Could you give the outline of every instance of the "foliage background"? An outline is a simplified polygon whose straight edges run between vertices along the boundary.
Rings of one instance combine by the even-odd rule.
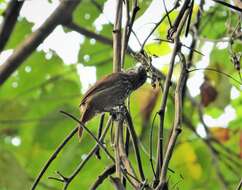
[[[65,64],[61,58],[52,49],[47,52],[36,50],[0,88],[0,190],[8,190],[29,189],[31,184],[45,162],[56,147],[74,126],[74,122],[60,114],[61,109],[79,116],[78,106],[82,96],[82,85],[77,69],[77,65],[92,66],[96,67],[96,78],[98,79],[107,74],[112,72],[112,47],[97,41],[94,46],[90,39],[86,38],[80,46],[77,64]],[[218,73],[206,71],[198,71],[208,77],[211,85],[215,88],[218,94],[215,101],[205,108],[203,113],[217,119],[225,112],[225,108],[232,107],[235,114],[233,120],[224,126],[212,126],[211,131],[222,145],[232,150],[234,154],[229,155],[233,161],[222,155],[227,153],[217,144],[220,159],[216,161],[226,183],[228,189],[235,189],[241,177],[241,158],[242,136],[241,128],[242,118],[242,100],[241,85],[230,79]],[[172,188],[187,189],[221,189],[221,180],[217,175],[211,152],[204,142],[185,126],[176,148],[170,167],[175,173],[169,172]],[[238,13],[218,4],[213,4],[202,14],[201,29],[197,49],[201,51],[205,41],[210,41],[212,49],[210,54],[205,56],[209,61],[209,67],[222,71],[239,80],[238,72],[231,63],[228,42],[220,42],[228,38],[231,33],[228,29],[234,28],[238,21]],[[142,136],[142,158],[146,175],[151,180],[153,176],[146,151],[150,148],[148,142],[152,117],[159,109],[161,94],[151,88],[151,84],[148,83],[131,96],[131,111],[137,133]],[[55,181],[46,178],[53,175],[56,170],[68,175],[85,156],[94,143],[86,134],[80,144],[77,139],[73,139],[50,167],[38,189],[59,189],[62,185]],[[70,186],[70,189],[87,189],[110,162],[103,154],[102,160],[98,161],[93,157]],[[100,12],[92,1],[83,0],[78,6],[73,15],[74,20],[77,24],[95,32],[96,30],[93,23],[99,16]],[[32,32],[33,23],[20,16],[11,37],[2,53],[15,48]],[[166,43],[159,43],[152,41],[146,47],[146,51],[156,57],[169,56],[172,50],[172,46]],[[196,128],[200,123],[196,107],[186,100],[184,112]],[[167,137],[169,135],[170,125],[173,121],[173,100],[169,99],[165,124]],[[154,34],[154,38],[164,38],[169,27],[169,23],[165,20]],[[105,24],[99,34],[111,38],[112,30],[112,24]],[[140,11],[138,16],[142,16],[152,1],[140,1]],[[88,127],[96,133],[99,119],[99,116],[88,123]],[[151,102],[155,95],[155,104],[151,109],[151,117],[144,117],[148,109],[144,107]],[[236,40],[233,46],[235,52],[242,52],[241,40]],[[127,68],[135,65],[135,61],[128,56],[124,65]],[[196,54],[193,63],[195,68],[203,56]],[[7,1],[0,0],[0,13],[4,12]],[[107,181],[99,189],[112,189],[111,183]],[[169,61],[163,63],[162,72],[166,72]],[[200,103],[201,96],[197,95],[193,98]],[[198,10],[197,1],[193,11],[195,15]],[[156,132],[159,121],[156,119],[154,126]],[[97,2],[102,7],[106,1],[101,0]],[[231,98],[231,90],[236,94],[236,98]],[[67,33],[72,31],[68,28],[64,28]],[[62,46],[66,46],[61,42],[55,42]],[[111,150],[110,143],[109,138],[107,144]],[[175,19],[176,12],[170,17]],[[192,76],[199,72],[193,72]],[[88,59],[84,56],[89,55]],[[202,84],[194,84],[198,86]]]

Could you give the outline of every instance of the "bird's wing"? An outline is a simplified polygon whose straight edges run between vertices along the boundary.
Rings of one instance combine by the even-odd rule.
[[[84,104],[87,98],[93,94],[97,93],[102,90],[106,88],[110,88],[111,87],[120,80],[124,80],[128,78],[128,75],[126,73],[118,72],[119,73],[114,73],[107,76],[98,81],[85,93],[81,102],[80,105]]]

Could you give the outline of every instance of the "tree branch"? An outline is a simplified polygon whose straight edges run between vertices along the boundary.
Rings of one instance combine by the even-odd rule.
[[[166,153],[164,158],[164,162],[162,165],[163,159],[163,134],[164,120],[166,104],[171,83],[171,78],[173,73],[173,69],[176,55],[180,52],[181,43],[180,42],[180,35],[186,21],[189,12],[188,9],[186,9],[180,21],[176,19],[179,24],[170,37],[170,38],[173,37],[175,42],[174,48],[167,76],[165,81],[163,94],[162,99],[161,108],[159,112],[160,118],[160,125],[158,137],[157,159],[156,174],[156,178],[154,184],[155,187],[160,177],[160,181],[158,186],[157,189],[161,188],[162,189],[166,183],[166,174],[168,167],[169,160],[170,160],[175,143],[180,130],[179,131],[180,125],[180,119],[181,115],[178,114],[182,113],[180,109],[182,109],[180,103],[183,101],[179,99],[182,92],[179,92],[179,90],[183,90],[185,84],[184,82],[184,78],[187,74],[185,66],[186,63],[180,63],[183,64],[182,69],[181,67],[181,72],[179,80],[177,84],[175,98],[175,111],[176,109],[175,118],[175,123],[174,123],[172,135],[169,141]],[[188,7],[189,1],[185,1],[183,7]]]
[[[179,28],[176,34],[175,38],[175,42],[173,51],[171,59],[169,66],[168,74],[167,74],[164,85],[164,89],[162,94],[162,98],[161,107],[159,111],[160,120],[160,124],[158,136],[158,140],[157,145],[158,143],[157,153],[157,157],[156,174],[154,184],[155,187],[159,181],[160,171],[162,167],[163,157],[163,130],[164,126],[165,110],[168,96],[170,85],[171,87],[171,78],[173,73],[173,69],[175,61],[176,56],[177,54],[180,50],[181,46],[179,38],[179,36],[183,27],[183,25],[186,19],[184,19],[186,17],[181,17],[183,18],[182,24],[179,25]]]
[[[9,3],[7,8],[3,14],[4,15],[4,19],[2,24],[0,27],[0,51],[1,53],[7,43],[10,36],[11,35],[15,25],[21,9],[23,5],[24,1],[12,0]]]
[[[169,17],[169,14],[175,10],[175,9],[179,7],[179,5],[178,0],[177,2],[172,9],[167,12],[160,20],[160,21],[155,24],[155,26],[148,35],[145,39],[143,43],[142,42],[141,51],[143,50],[146,43],[150,37],[154,32],[166,18],[167,17]]]
[[[78,127],[77,127],[75,128],[71,131],[71,132],[57,148],[51,156],[44,166],[35,180],[32,186],[31,190],[34,190],[37,186],[40,180],[50,165],[55,159],[63,148],[69,141],[77,132],[78,131]]]
[[[241,13],[242,11],[242,9],[240,7],[234,6],[230,4],[220,0],[211,0],[217,3],[221,4],[229,8],[237,11]]]
[[[64,111],[61,111],[61,113],[62,113],[69,117],[75,121],[80,125],[81,125],[86,132],[93,138],[104,151],[113,162],[114,160],[113,156],[109,153],[107,149],[95,136],[86,126],[75,117],[71,114]]]
[[[61,1],[60,5],[57,8],[45,22],[33,33],[26,38],[24,42],[23,42],[15,49],[13,53],[0,68],[0,85],[2,85],[10,76],[23,62],[38,46],[55,28],[56,26],[65,22],[70,18],[73,11],[77,6],[80,2],[82,0],[64,0],[66,1]]]
[[[90,158],[94,155],[97,150],[99,146],[99,145],[98,141],[95,146],[93,148],[88,154],[86,158],[81,162],[75,170],[69,177],[65,178],[66,180],[63,182],[65,183],[64,186],[64,190],[66,190],[68,186],[69,186],[72,181],[77,175],[85,165]],[[101,144],[104,139],[110,126],[111,123],[111,119],[113,118],[110,117],[107,123],[103,133],[100,137],[99,139],[98,137],[99,142],[101,142]]]
[[[124,141],[123,133],[124,129],[123,130],[123,125],[124,124],[120,125],[120,135],[118,147],[119,149],[119,154],[121,163],[127,171],[129,173],[132,175],[132,178],[130,179],[135,187],[138,188],[139,188],[140,182],[139,184],[139,180],[137,180],[136,174],[134,170],[132,165],[131,164],[130,160],[129,160],[125,150]]]
[[[128,126],[128,128],[131,138],[133,144],[136,157],[137,162],[140,175],[142,182],[146,181],[145,180],[145,176],[143,171],[141,159],[138,145],[138,139],[136,134],[134,128],[133,124],[132,119],[126,107],[124,107],[125,109],[125,115]]]
[[[124,64],[125,57],[125,53],[128,42],[128,30],[130,30],[131,29],[129,25],[130,21],[130,12],[129,14],[130,8],[130,4],[128,0],[124,1],[124,2],[126,6],[125,5],[126,18],[126,22],[123,30],[121,44],[122,42],[121,53],[120,57],[121,59],[121,68],[123,68]]]
[[[103,173],[98,176],[98,178],[94,183],[90,189],[93,190],[97,189],[99,185],[103,184],[102,183],[108,176],[112,175],[115,171],[115,165],[112,165],[110,166],[103,171]]]
[[[122,13],[123,1],[121,0],[117,0],[116,10],[116,14],[115,19],[113,30],[113,72],[116,72],[121,71],[121,56],[122,38],[121,30],[122,24]]]
[[[171,136],[169,140],[169,141],[166,152],[165,154],[163,163],[160,176],[160,182],[158,186],[157,185],[157,190],[163,189],[167,184],[166,177],[166,176],[168,169],[169,162],[172,156],[173,151],[176,143],[177,138],[181,131],[182,115],[182,92],[184,87],[185,89],[185,81],[187,73],[186,68],[185,59],[182,64],[181,62],[181,70],[179,79],[176,87],[175,94],[175,112],[174,123]],[[186,17],[188,15],[185,15],[185,19]],[[185,58],[182,54],[183,58]],[[188,12],[189,11],[185,12],[188,13]]]
[[[63,26],[64,26],[83,35],[89,38],[92,38],[104,44],[108,45],[112,45],[112,40],[106,37],[95,33],[83,27],[78,25],[72,21],[68,23],[64,23]]]
[[[236,190],[240,190],[242,187],[242,177],[241,179],[236,189]]]

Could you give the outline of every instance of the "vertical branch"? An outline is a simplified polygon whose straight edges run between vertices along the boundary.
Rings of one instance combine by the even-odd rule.
[[[119,147],[120,160],[122,164],[122,166],[124,166],[128,173],[132,175],[133,177],[130,179],[134,185],[138,188],[139,186],[139,181],[137,181],[137,178],[134,170],[132,166],[130,161],[128,159],[125,148],[124,143],[123,130],[124,132],[123,127],[123,125],[121,125],[120,128],[120,132],[119,145],[118,143]],[[126,181],[124,177],[123,179]]]
[[[98,135],[97,138],[98,136],[98,140],[101,136],[103,128],[104,121],[105,115],[103,112],[101,115],[99,126],[98,129]],[[95,151],[95,155],[96,155],[98,159],[101,159],[100,153],[100,149],[98,146],[96,153]]]
[[[164,161],[162,167],[160,177],[160,181],[158,186],[157,189],[163,189],[167,184],[166,180],[166,176],[168,169],[169,162],[171,158],[176,142],[177,138],[181,131],[182,115],[182,91],[185,86],[185,78],[187,74],[187,72],[185,62],[185,58],[182,54],[181,56],[183,56],[183,62],[181,65],[181,71],[180,75],[175,91],[175,115],[173,128],[171,136],[169,140],[169,141],[166,152],[164,157]]]
[[[113,72],[116,72],[121,71],[121,48],[122,46],[121,42],[122,35],[121,35],[122,17],[122,9],[123,3],[122,5],[122,0],[116,0],[117,4],[116,9],[116,13],[114,26],[113,31]]]
[[[164,121],[166,104],[168,96],[171,80],[172,75],[173,73],[173,69],[176,55],[180,47],[180,44],[177,42],[175,42],[174,48],[172,56],[169,67],[168,73],[164,84],[164,88],[162,96],[162,100],[161,107],[158,114],[159,114],[160,118],[160,123],[158,137],[157,157],[156,174],[156,180],[155,178],[156,184],[159,179],[160,171],[160,170],[162,166],[163,156],[163,135]]]
[[[130,17],[129,12],[130,11],[129,0],[126,0],[125,3],[126,7],[125,5],[126,13],[126,21],[124,29],[122,35],[122,42],[121,57],[121,66],[123,69],[125,57],[125,52],[127,47],[128,41],[128,35],[127,35],[129,31],[130,30],[131,30],[130,26],[129,25],[130,21]]]
[[[121,0],[116,0],[116,12],[115,21],[113,29],[113,72],[120,72],[121,70],[122,64],[122,60],[121,56],[122,52],[122,33],[121,29],[122,25],[122,13],[123,1]],[[121,159],[120,161],[119,139],[122,138],[121,133],[122,133],[122,129],[123,121],[122,114],[119,113],[115,116],[117,117],[115,121],[114,122],[115,132],[115,158],[116,174],[117,180],[121,181]]]
[[[121,182],[119,178],[110,176],[110,180],[111,182],[114,186],[115,190],[125,190],[125,188]]]
[[[138,0],[134,0],[132,11],[131,19],[129,25],[129,29],[127,35],[127,42],[129,38],[132,30],[132,26],[133,26],[136,15],[140,8],[139,8],[138,4]],[[126,45],[127,47],[127,44]]]
[[[173,69],[176,55],[180,52],[180,45],[181,47],[180,40],[180,35],[187,18],[189,11],[187,10],[186,9],[185,13],[179,22],[178,28],[177,28],[175,33],[173,33],[174,39],[174,48],[171,59],[167,76],[165,81],[163,93],[162,98],[161,108],[159,112],[160,120],[160,124],[158,138],[157,158],[156,173],[154,184],[155,187],[159,181],[160,176],[161,172],[161,168],[163,168],[162,164],[163,160],[163,132],[164,124],[165,110],[168,96],[169,90],[171,83],[171,78],[173,73]]]
[[[24,1],[12,0],[9,3],[7,8],[3,15],[4,15],[4,18],[3,22],[0,27],[0,52],[3,50],[12,32],[17,21],[18,16],[22,6],[23,6]]]
[[[132,119],[126,107],[125,108],[125,114],[126,120],[128,124],[128,130],[129,130],[132,141],[134,148],[135,153],[137,162],[140,175],[140,176],[142,180],[143,183],[145,180],[145,176],[143,171],[142,164],[141,160],[140,153],[138,145],[138,139],[136,134],[134,128],[133,124]]]
[[[196,18],[196,20],[192,28],[192,33],[191,31],[192,37],[192,41],[190,47],[190,51],[188,55],[187,64],[187,69],[189,69],[192,65],[193,58],[194,54],[194,51],[192,50],[196,49],[197,43],[197,39],[199,32],[198,34],[199,30],[200,22],[202,14],[204,2],[204,0],[201,0],[200,3],[199,8],[200,8],[197,13]],[[186,88],[183,89],[183,95],[182,93],[183,99],[183,101],[186,93]],[[187,82],[189,75],[190,74],[188,74],[185,80],[186,80],[185,84]]]
[[[122,43],[121,58],[121,62],[122,68],[124,67],[125,53],[127,49],[128,45],[129,38],[132,31],[132,29],[136,15],[140,8],[138,6],[138,1],[136,0],[134,0],[132,11],[131,18],[130,17],[130,13],[129,15],[130,10],[130,6],[129,1],[131,0],[127,0],[125,1],[126,5],[126,21],[122,37]]]
[[[121,137],[122,139],[121,132],[122,134],[122,130],[123,120],[118,120],[120,121],[116,121],[114,122],[118,125],[115,125],[116,129],[115,134],[115,157],[116,173],[116,177],[121,179],[121,167],[120,152],[119,146],[120,140]]]
[[[129,152],[129,148],[130,138],[130,134],[127,128],[126,130],[125,145],[125,153],[128,158]],[[123,176],[123,181],[122,181],[124,185],[125,188],[126,186],[126,180]]]

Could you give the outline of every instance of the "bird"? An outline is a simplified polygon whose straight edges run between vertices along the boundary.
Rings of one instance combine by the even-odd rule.
[[[123,105],[127,97],[134,91],[144,84],[147,78],[146,70],[143,66],[139,66],[125,71],[116,72],[108,75],[104,77],[97,81],[94,85],[90,87],[84,95],[82,99],[80,105],[80,109],[81,115],[80,122],[83,124],[85,124],[90,120],[96,115],[103,112],[107,112],[112,113],[118,107]],[[79,125],[78,130],[78,135],[81,139],[83,129],[81,125]]]

